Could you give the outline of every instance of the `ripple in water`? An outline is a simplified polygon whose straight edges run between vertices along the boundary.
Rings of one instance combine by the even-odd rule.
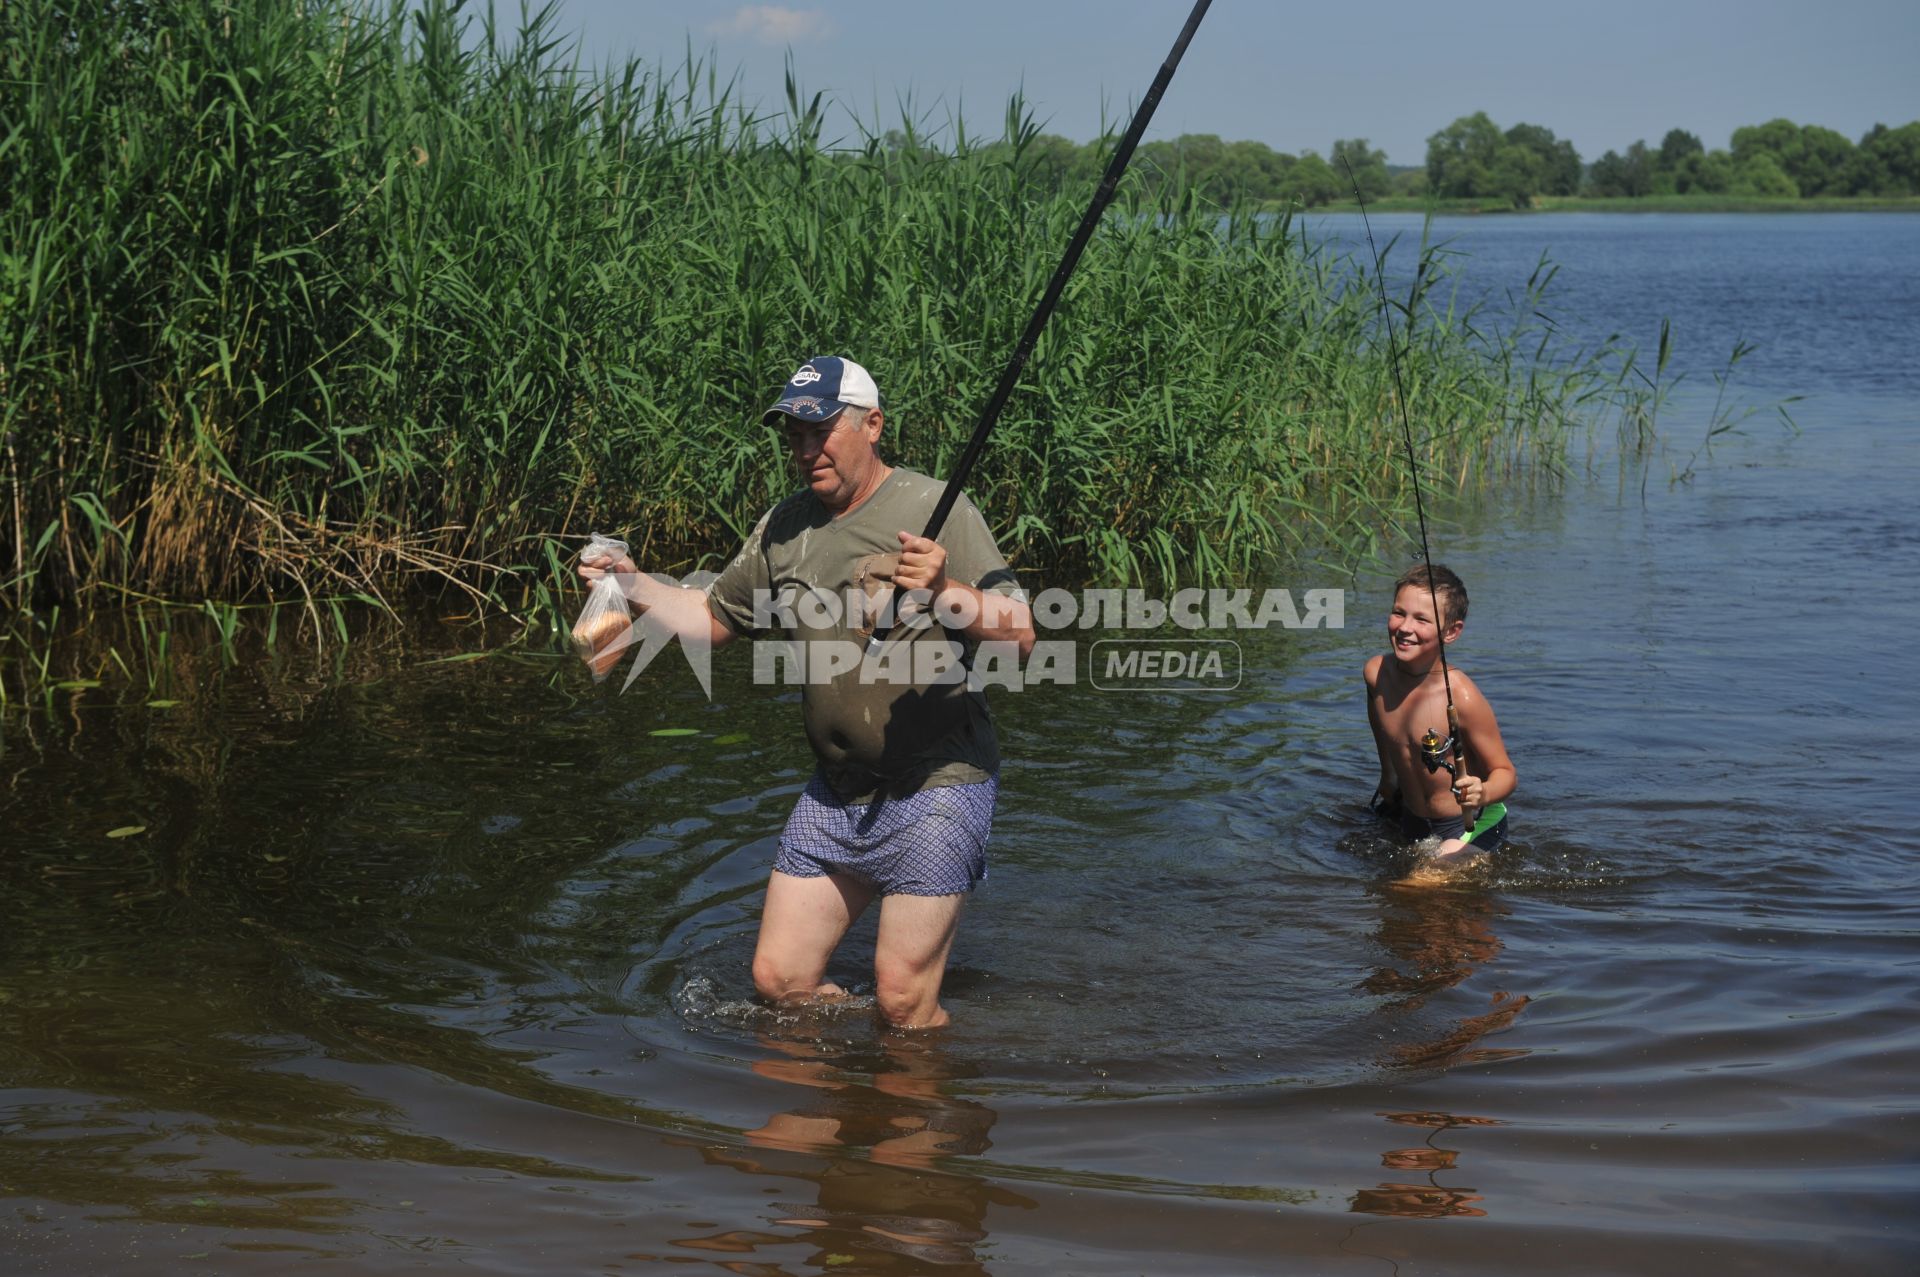
[[[692,1030],[741,1035],[769,1034],[824,1040],[829,1031],[842,1038],[850,1031],[858,1038],[874,1024],[874,1000],[869,996],[852,995],[843,1000],[799,1005],[774,1005],[751,994],[740,996],[727,993],[708,975],[690,975],[672,994],[673,1009],[683,1024]]]
[[[1535,992],[1505,966],[1500,927],[1509,907],[1486,883],[1530,876],[1525,849],[1509,845],[1436,888],[1408,888],[1383,874],[1318,892],[1304,879],[1270,892],[1225,891],[1208,877],[1160,883],[1152,895],[1166,915],[1100,919],[1100,906],[1026,899],[1025,908],[1051,908],[1051,921],[985,902],[970,917],[942,994],[956,1023],[928,1039],[978,1079],[982,1093],[1082,1098],[1219,1092],[1253,1087],[1318,1088],[1524,1055],[1526,1050],[1481,1041],[1512,1026]],[[628,992],[640,1003],[666,995],[652,1040],[704,1056],[751,1063],[798,1045],[837,1059],[913,1038],[882,1026],[856,978],[871,962],[871,919],[844,943],[828,974],[857,994],[842,1003],[776,1007],[757,998],[748,982],[751,921],[730,913],[694,952],[628,980]],[[1359,864],[1403,869],[1412,861],[1404,847],[1361,833],[1344,846]]]

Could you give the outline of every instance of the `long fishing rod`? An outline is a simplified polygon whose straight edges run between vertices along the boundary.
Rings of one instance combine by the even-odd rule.
[[[1197,0],[1157,75],[1137,107],[1131,121],[1104,174],[1092,200],[985,407],[969,441],[947,483],[922,535],[935,540],[956,502],[1043,329],[1051,315],[1086,246],[1110,202],[1136,148],[1187,47],[1212,1]],[[868,642],[868,654],[879,653],[893,627],[876,627]]]
[[[1438,599],[1420,485],[1419,470],[1391,318],[1391,303],[1386,290],[1382,257],[1375,243],[1363,198],[1349,158],[1343,152],[1341,159],[1347,171],[1361,215],[1369,250],[1375,266],[1375,278],[1381,304],[1381,318],[1386,330],[1387,346],[1413,491],[1422,553],[1435,621],[1449,732],[1444,741],[1430,727],[1420,742],[1423,763],[1430,773],[1444,767],[1452,779],[1451,792],[1459,799],[1458,778],[1464,769],[1463,748],[1445,649],[1445,614]]]

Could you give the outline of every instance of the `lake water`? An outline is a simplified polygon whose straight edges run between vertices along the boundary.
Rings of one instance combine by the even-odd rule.
[[[1577,340],[1653,339],[1670,314],[1687,385],[1706,386],[1737,338],[1757,343],[1737,382],[1756,415],[1672,485],[1706,430],[1701,396],[1678,399],[1647,483],[1604,462],[1557,494],[1438,503],[1434,552],[1468,580],[1474,609],[1454,658],[1489,694],[1520,772],[1510,843],[1474,876],[1440,890],[1395,885],[1405,861],[1364,815],[1374,765],[1357,672],[1382,641],[1380,581],[1305,571],[1271,586],[1350,588],[1345,629],[1245,634],[1246,676],[1236,690],[1182,695],[1039,688],[997,697],[1006,760],[990,880],[968,911],[946,992],[955,1027],[919,1040],[880,1034],[860,1012],[796,1022],[754,1005],[746,968],[774,840],[809,770],[794,699],[750,686],[745,660],[720,658],[713,701],[664,661],[624,697],[591,689],[577,665],[528,657],[430,663],[471,640],[457,627],[323,661],[283,649],[220,674],[217,652],[187,653],[171,708],[80,691],[34,719],[8,718],[0,771],[0,1254],[7,1272],[1313,1273],[1909,1273],[1920,1238],[1920,802],[1900,760],[1920,711],[1910,642],[1919,627],[1920,217],[1820,216],[1559,216],[1443,220],[1477,296],[1520,287],[1544,249],[1560,264],[1558,317]],[[866,984],[871,922],[844,948],[835,973]],[[1313,233],[1352,240],[1357,219],[1324,219]],[[1375,234],[1418,233],[1417,219],[1378,216]],[[1767,409],[1795,395],[1796,437]]]

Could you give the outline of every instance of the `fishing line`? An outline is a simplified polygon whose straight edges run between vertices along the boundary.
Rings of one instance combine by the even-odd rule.
[[[922,535],[928,539],[936,539],[962,490],[1043,329],[1116,190],[1119,181],[1189,43],[1212,1],[1197,0],[1162,66],[1139,105],[1104,174],[1092,200],[985,407],[969,441],[947,483]],[[892,626],[877,627],[868,640],[867,654],[878,654],[889,636]]]
[[[1445,615],[1437,595],[1420,482],[1418,461],[1411,431],[1406,392],[1400,368],[1391,317],[1391,303],[1386,290],[1382,258],[1374,240],[1364,202],[1349,157],[1343,152],[1341,160],[1347,171],[1363,221],[1363,226],[1375,269],[1375,278],[1381,304],[1381,318],[1386,330],[1388,352],[1414,496],[1422,556],[1425,567],[1437,630],[1439,660],[1443,676],[1449,734],[1442,742],[1430,728],[1421,743],[1423,759],[1430,772],[1444,765],[1456,782],[1464,764],[1457,713],[1451,692],[1450,673],[1445,650]],[[1457,800],[1459,796],[1457,784],[1451,787]],[[1408,311],[1410,329],[1412,318],[1411,299]]]

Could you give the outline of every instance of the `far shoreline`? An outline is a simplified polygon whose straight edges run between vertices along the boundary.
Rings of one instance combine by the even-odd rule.
[[[1815,197],[1655,196],[1624,198],[1592,198],[1569,196],[1538,196],[1524,209],[1498,200],[1475,198],[1432,199],[1397,196],[1367,201],[1363,211],[1430,213],[1452,215],[1519,215],[1562,212],[1639,213],[1773,213],[1856,212],[1920,213],[1920,197]],[[1296,212],[1359,212],[1363,207],[1352,199],[1306,209],[1273,201],[1265,211],[1280,212],[1290,207]]]

